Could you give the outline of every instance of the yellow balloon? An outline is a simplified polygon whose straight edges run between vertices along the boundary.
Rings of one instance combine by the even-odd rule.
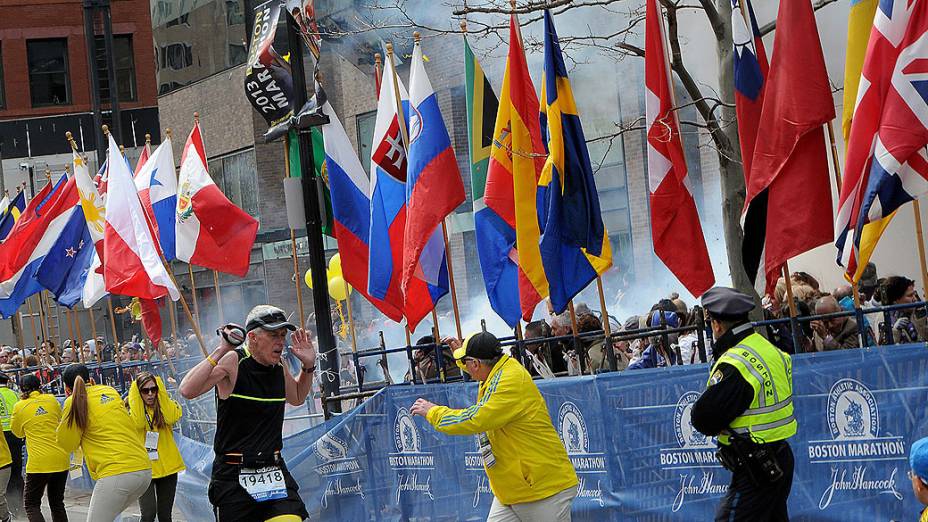
[[[329,278],[336,276],[341,276],[343,275],[341,263],[340,254],[336,253],[330,260],[328,266],[328,274]]]
[[[311,269],[308,269],[305,273],[304,277],[304,281],[308,288],[312,289],[313,288],[312,277]]]
[[[347,288],[344,279],[340,276],[334,276],[328,279],[328,291],[330,296],[337,301],[342,301],[346,299],[347,295]]]

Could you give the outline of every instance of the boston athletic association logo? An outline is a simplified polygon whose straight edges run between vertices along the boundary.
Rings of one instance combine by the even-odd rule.
[[[898,478],[904,470],[907,453],[903,436],[881,436],[879,409],[876,398],[866,385],[854,379],[844,378],[835,382],[829,391],[826,409],[826,419],[832,440],[810,440],[808,448],[809,463],[828,465],[830,477],[829,484],[820,499],[819,508],[823,510],[830,506],[836,494],[865,495],[889,494],[899,500],[903,498],[899,490]]]
[[[721,496],[728,490],[724,477],[718,477],[717,473],[721,471],[721,466],[715,455],[715,440],[699,432],[692,424],[692,412],[694,404],[700,398],[700,393],[695,391],[687,391],[680,396],[674,408],[673,421],[673,429],[678,447],[660,448],[659,453],[659,462],[661,470],[669,470],[678,484],[677,494],[671,507],[673,512],[679,511],[687,497],[701,496],[708,497]]]
[[[581,410],[572,401],[565,401],[558,410],[557,430],[567,452],[569,458],[579,477],[578,498],[591,500],[601,506],[605,506],[602,497],[602,477],[598,476],[606,474],[605,454],[601,452],[591,452],[591,438]]]
[[[349,446],[345,441],[332,432],[325,432],[313,445],[313,450],[320,462],[314,468],[317,474],[329,480],[322,494],[321,504],[323,508],[327,507],[329,497],[334,495],[341,496],[357,496],[363,499],[364,493],[361,481],[361,468],[358,459],[348,455]]]
[[[397,503],[404,492],[416,493],[424,495],[434,501],[430,485],[431,471],[434,467],[434,454],[422,451],[422,438],[413,418],[406,408],[398,408],[394,424],[394,443],[396,452],[388,455],[390,467],[397,471],[398,481],[396,492]]]

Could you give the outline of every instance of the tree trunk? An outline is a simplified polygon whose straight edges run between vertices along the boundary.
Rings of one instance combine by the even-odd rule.
[[[743,266],[742,253],[743,232],[739,223],[746,195],[745,183],[739,143],[734,92],[734,55],[731,32],[731,0],[717,0],[716,4],[720,21],[724,28],[724,34],[717,44],[717,51],[719,67],[719,92],[721,100],[724,104],[719,109],[720,126],[718,130],[712,133],[713,141],[718,150],[720,170],[723,226],[728,260],[733,286],[748,295],[757,296]],[[724,139],[719,139],[718,133],[724,134]]]

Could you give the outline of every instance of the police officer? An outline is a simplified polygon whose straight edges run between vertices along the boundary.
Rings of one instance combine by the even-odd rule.
[[[794,457],[787,439],[797,432],[797,423],[793,415],[791,358],[753,330],[747,315],[755,306],[753,298],[731,288],[714,287],[702,296],[702,305],[708,313],[715,341],[713,351],[715,362],[711,370],[706,390],[693,406],[691,423],[701,433],[718,438],[719,448],[718,456],[723,465],[732,472],[731,484],[716,514],[715,521],[788,521],[787,502],[792,484]]]

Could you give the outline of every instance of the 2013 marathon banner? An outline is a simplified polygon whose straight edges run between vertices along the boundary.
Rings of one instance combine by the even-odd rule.
[[[575,520],[607,520],[678,521],[711,520],[720,498],[725,494],[731,475],[715,460],[715,441],[693,430],[689,414],[707,379],[707,364],[538,381],[553,422],[581,479],[572,512]],[[840,521],[915,520],[920,508],[906,475],[908,449],[913,441],[927,434],[928,349],[923,345],[840,351],[794,356],[793,364],[798,435],[790,439],[797,461],[790,502],[792,520]],[[313,520],[485,520],[493,499],[475,438],[436,433],[423,418],[411,416],[407,408],[419,397],[461,408],[476,401],[475,383],[388,387],[351,412],[285,439],[284,454]],[[179,443],[189,470],[180,476],[178,505],[191,521],[211,517],[206,496],[212,448],[185,438]]]

